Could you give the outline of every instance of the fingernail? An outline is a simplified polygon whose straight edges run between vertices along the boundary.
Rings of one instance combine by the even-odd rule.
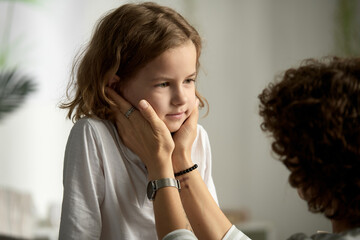
[[[142,109],[146,109],[148,106],[149,105],[146,100],[141,100],[139,103],[139,107]]]

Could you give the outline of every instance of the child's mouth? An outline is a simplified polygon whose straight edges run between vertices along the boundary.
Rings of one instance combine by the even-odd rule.
[[[182,119],[185,114],[185,112],[178,112],[180,113],[167,114],[166,117],[172,119],[177,120]]]

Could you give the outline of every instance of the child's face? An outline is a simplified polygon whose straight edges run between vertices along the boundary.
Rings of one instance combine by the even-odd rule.
[[[128,82],[122,91],[123,96],[135,107],[141,99],[146,99],[152,106],[160,118],[166,125],[171,132],[176,132],[190,115],[194,108],[196,99],[195,92],[196,64],[196,49],[193,43],[189,41],[181,46],[168,50],[150,62],[143,68],[138,71]]]

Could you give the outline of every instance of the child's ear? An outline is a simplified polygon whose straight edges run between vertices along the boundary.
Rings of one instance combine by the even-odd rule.
[[[113,75],[110,79],[107,86],[113,89],[115,88],[113,87],[117,85],[116,84],[120,81],[120,77],[116,75]]]

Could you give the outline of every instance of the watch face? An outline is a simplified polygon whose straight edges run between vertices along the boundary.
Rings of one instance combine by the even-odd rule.
[[[150,181],[147,186],[147,196],[149,200],[153,200],[155,195],[155,188],[153,184],[155,183],[152,181]]]

